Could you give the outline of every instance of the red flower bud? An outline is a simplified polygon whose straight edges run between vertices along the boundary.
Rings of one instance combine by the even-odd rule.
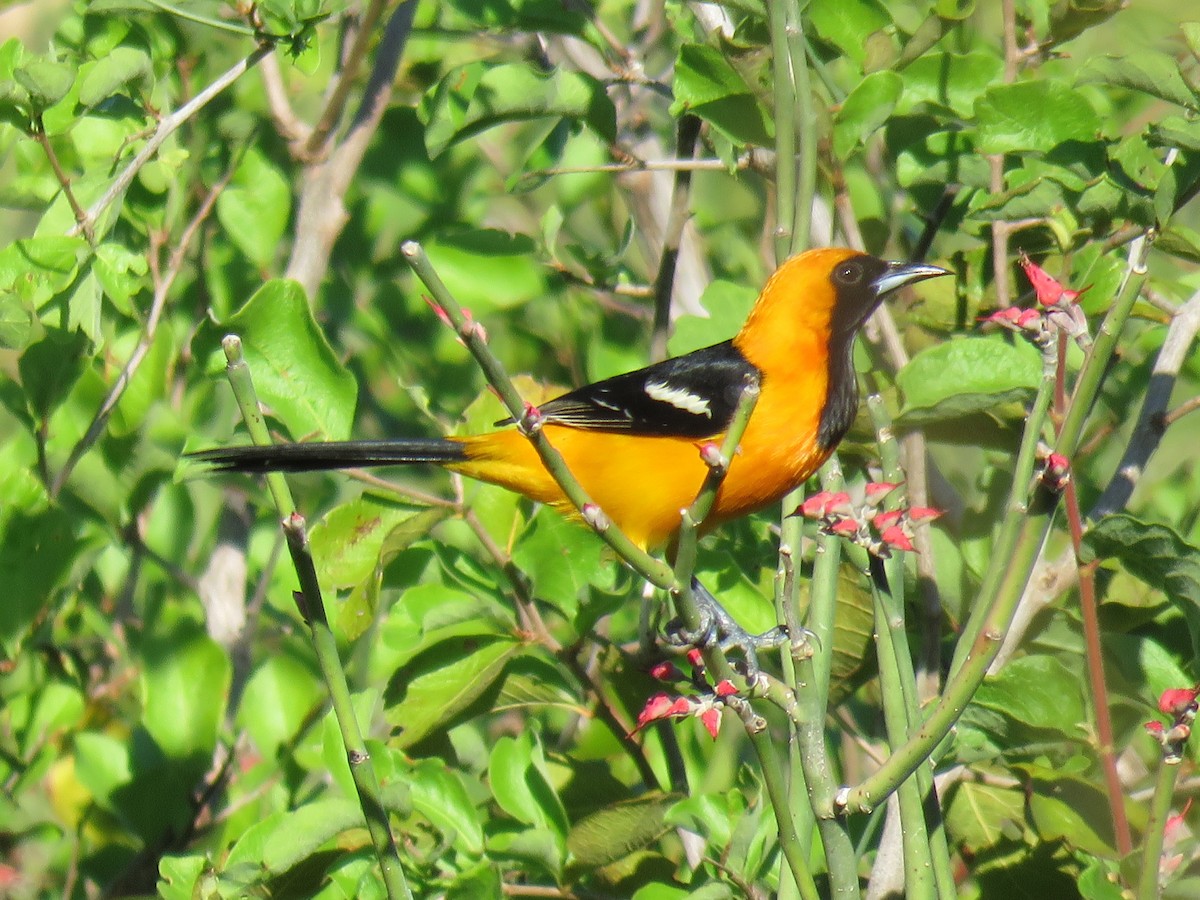
[[[910,539],[901,526],[894,525],[883,530],[880,534],[880,539],[889,547],[904,551],[911,551],[915,549]]]
[[[1165,714],[1173,716],[1178,716],[1186,711],[1194,702],[1198,693],[1196,688],[1175,688],[1164,691],[1158,701],[1158,709]]]
[[[886,496],[899,487],[899,483],[879,482],[870,482],[865,485],[865,496],[868,503],[872,505],[876,505]]]
[[[717,738],[719,732],[721,720],[721,711],[715,707],[706,710],[699,715],[701,722],[714,740]]]
[[[822,491],[805,499],[797,511],[805,517],[815,519],[822,518],[838,511],[850,511],[850,496],[845,492],[836,492]]]
[[[898,510],[883,511],[876,514],[872,521],[876,528],[882,530],[898,523],[905,514],[905,510],[897,509]]]
[[[665,660],[655,664],[650,668],[649,673],[651,676],[658,680],[670,682],[684,680],[683,672],[673,663]]]

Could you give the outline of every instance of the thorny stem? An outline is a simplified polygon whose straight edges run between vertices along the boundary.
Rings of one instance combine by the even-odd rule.
[[[1066,484],[1064,504],[1072,546],[1077,565],[1080,595],[1080,610],[1085,640],[1085,656],[1099,744],[1098,750],[1102,766],[1117,847],[1122,857],[1132,852],[1132,840],[1124,803],[1124,793],[1117,767],[1114,735],[1104,663],[1095,586],[1095,564],[1084,565],[1080,558],[1083,535],[1083,524],[1075,480],[1072,476]],[[1055,398],[1056,417],[1062,420],[1066,401],[1064,386],[1068,340],[1066,333],[1060,333],[1057,342],[1057,368]]]
[[[412,899],[392,833],[383,795],[358,722],[344,668],[339,656],[336,638],[331,629],[310,548],[304,518],[297,513],[285,477],[280,473],[269,473],[267,478],[300,585],[297,599],[310,631],[319,666],[329,691],[332,706],[346,752],[350,771],[382,874],[389,900]],[[260,446],[271,444],[269,432],[263,419],[249,369],[244,360],[240,340],[231,334],[222,341],[228,363],[227,375],[252,440]]]
[[[1136,897],[1140,900],[1157,900],[1160,896],[1160,867],[1171,803],[1180,769],[1179,765],[1160,757],[1149,817],[1146,825]]]

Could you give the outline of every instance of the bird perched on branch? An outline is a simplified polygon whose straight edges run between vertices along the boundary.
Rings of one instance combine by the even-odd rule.
[[[889,262],[848,249],[831,248],[806,251],[784,262],[768,280],[742,328],[731,340],[582,387],[542,404],[537,411],[543,432],[603,514],[644,550],[664,544],[679,529],[681,513],[695,498],[710,468],[698,451],[698,444],[719,439],[730,424],[748,377],[757,378],[761,393],[705,525],[741,516],[775,501],[807,479],[828,458],[851,425],[858,406],[858,387],[852,357],[854,336],[887,294],[908,285],[949,272],[929,264]],[[478,435],[437,439],[325,442],[220,448],[192,454],[217,470],[245,472],[303,471],[429,463],[497,485],[569,513],[574,509],[523,433],[509,428]]]

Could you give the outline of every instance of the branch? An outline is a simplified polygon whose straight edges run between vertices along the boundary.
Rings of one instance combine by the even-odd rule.
[[[1168,404],[1179,374],[1200,329],[1200,291],[1197,291],[1179,310],[1172,320],[1152,370],[1148,389],[1132,436],[1114,476],[1089,514],[1089,518],[1097,519],[1125,508],[1150,458],[1158,448],[1168,423]]]
[[[330,626],[308,539],[304,517],[296,513],[285,476],[277,472],[266,475],[300,584],[296,599],[303,617],[308,625],[319,665],[328,688],[358,798],[381,870],[389,900],[412,900],[391,829],[380,786],[358,723],[344,669],[339,656],[336,638]],[[248,366],[244,362],[240,339],[230,334],[222,341],[227,359],[227,375],[252,440],[259,445],[270,445],[270,435],[262,416]]]
[[[102,435],[112,414],[130,383],[151,349],[170,290],[181,271],[191,245],[201,226],[211,213],[217,198],[233,176],[232,166],[206,195],[199,208],[181,235],[171,256],[165,274],[157,281],[149,313],[143,333],[128,360],[95,414],[85,433],[73,447],[65,463],[54,479],[50,489],[51,496],[57,496],[84,455]]]
[[[396,71],[411,32],[416,6],[415,0],[407,0],[394,10],[378,46],[374,65],[358,109],[343,141],[319,163],[314,163],[306,170],[297,210],[295,236],[286,275],[299,282],[310,296],[314,297],[327,269],[332,248],[348,219],[342,200],[386,109]]]
[[[125,192],[142,167],[154,156],[165,141],[179,128],[274,49],[274,43],[264,41],[249,55],[234,65],[183,106],[160,121],[159,125],[144,147],[115,179],[103,196],[87,210],[84,220],[75,224],[68,232],[69,237],[94,231],[100,215]]]
[[[642,577],[664,590],[671,590],[675,584],[674,574],[669,566],[655,559],[638,546],[605,516],[568,469],[560,453],[555,449],[539,426],[531,421],[525,405],[502,364],[491,351],[473,322],[469,320],[433,268],[420,244],[409,240],[401,247],[401,252],[437,303],[446,314],[455,331],[475,358],[489,383],[496,391],[509,413],[521,426],[543,464],[567,497],[597,534]]]
[[[264,59],[260,70],[269,110],[277,132],[292,146],[305,142],[312,133],[312,128],[297,116],[290,104],[279,65],[277,56],[271,55]]]
[[[85,237],[91,245],[94,241],[94,236],[86,213],[80,205],[71,188],[69,179],[63,170],[51,143],[45,131],[42,117],[40,113],[36,117],[32,128],[34,136],[43,149],[76,220],[77,227],[81,228]]]
[[[327,142],[341,117],[352,87],[365,58],[368,44],[389,0],[371,0],[357,30],[354,41],[346,55],[343,68],[338,74],[334,88],[316,124],[312,129],[304,146],[304,153],[307,158],[318,159],[325,151]],[[415,7],[415,0],[406,0],[404,6]],[[412,12],[411,8],[407,16],[411,21]]]

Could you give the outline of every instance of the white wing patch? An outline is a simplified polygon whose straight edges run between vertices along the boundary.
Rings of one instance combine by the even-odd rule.
[[[683,388],[675,387],[663,382],[648,382],[644,389],[646,394],[654,400],[665,403],[692,414],[704,416],[708,418],[712,418],[709,399],[696,395]]]

